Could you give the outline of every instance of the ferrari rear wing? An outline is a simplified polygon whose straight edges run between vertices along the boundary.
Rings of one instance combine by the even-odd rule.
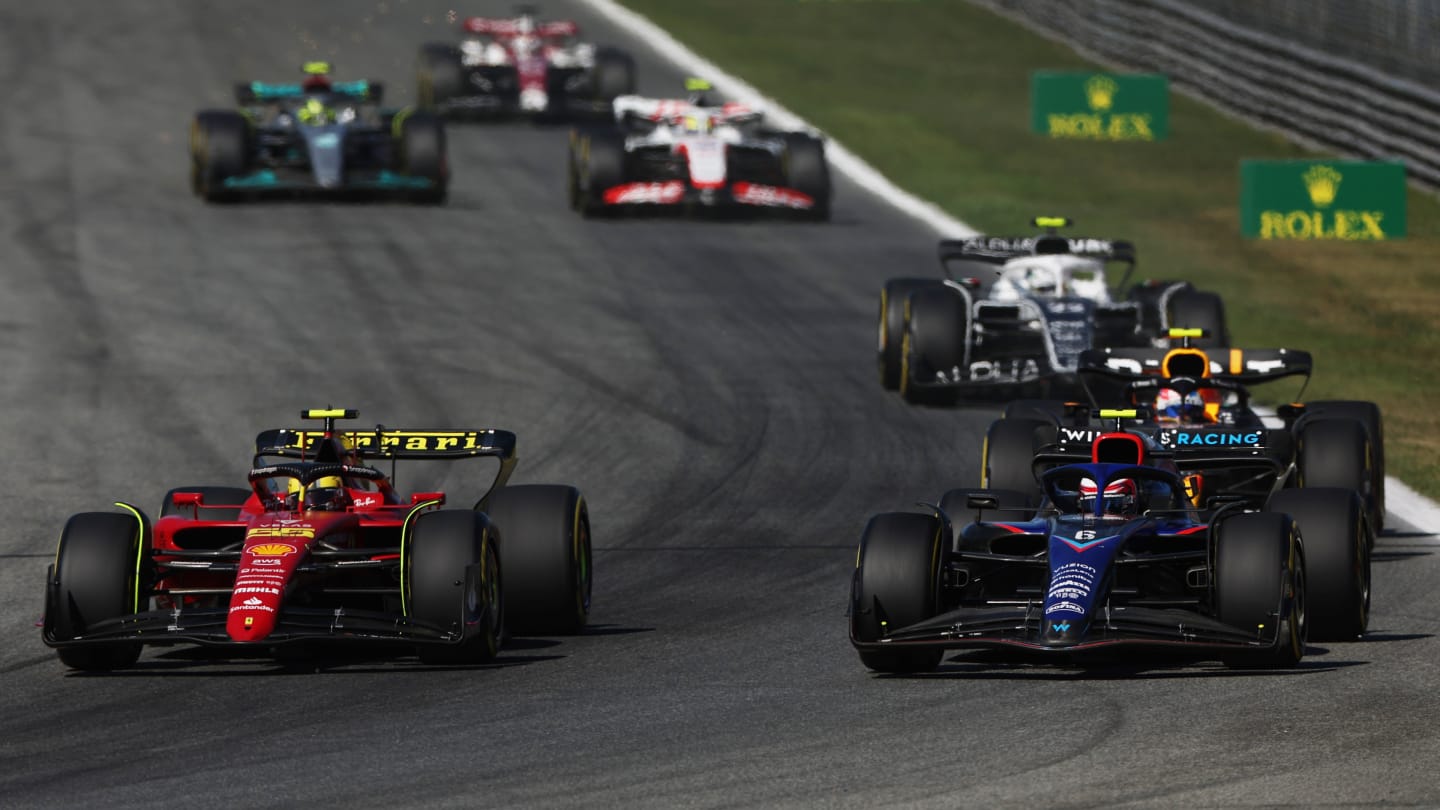
[[[434,430],[388,429],[378,425],[373,431],[337,431],[335,435],[365,458],[400,459],[454,459],[483,456],[499,458],[502,462],[513,462],[516,457],[516,433],[495,429],[467,430]],[[256,436],[256,454],[305,459],[313,457],[315,445],[327,435],[325,431],[283,428],[263,431]]]

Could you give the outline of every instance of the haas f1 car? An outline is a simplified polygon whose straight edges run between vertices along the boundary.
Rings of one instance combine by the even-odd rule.
[[[1041,510],[1015,504],[1015,494],[1000,490],[951,490],[926,513],[887,513],[873,517],[864,531],[853,576],[849,614],[851,640],[865,666],[884,673],[934,670],[946,650],[976,648],[1009,650],[1050,660],[1083,663],[1110,651],[1149,649],[1199,659],[1217,659],[1233,667],[1293,668],[1303,656],[1307,638],[1353,638],[1358,616],[1316,602],[1332,598],[1329,590],[1348,581],[1351,593],[1359,590],[1352,560],[1355,540],[1344,531],[1312,533],[1288,512],[1251,510],[1239,501],[1216,503],[1203,512],[1192,505],[1186,483],[1160,448],[1144,436],[1114,430],[1097,437],[1088,461],[1048,469],[1039,480],[1046,496]]]
[[[418,96],[422,104],[452,116],[465,115],[524,114],[551,118],[598,115],[609,116],[613,99],[635,90],[635,66],[632,56],[622,51],[578,41],[579,27],[572,21],[540,21],[529,9],[520,9],[517,17],[505,19],[470,17],[461,24],[466,35],[458,46],[446,43],[426,43],[419,56]]]
[[[515,434],[500,430],[338,430],[336,420],[356,417],[355,410],[310,410],[302,416],[323,421],[323,430],[277,429],[260,432],[247,488],[204,486],[177,487],[167,495],[154,521],[135,505],[119,503],[120,511],[79,513],[67,521],[47,577],[43,638],[72,669],[107,670],[133,666],[145,645],[200,644],[224,650],[268,652],[292,645],[375,644],[388,650],[412,648],[425,663],[472,663],[494,657],[509,633],[560,634],[577,632],[587,621],[591,588],[591,546],[587,505],[576,488],[550,485],[505,486],[515,464]],[[450,507],[444,491],[399,492],[393,482],[396,461],[490,458],[499,466],[494,482],[476,501]],[[369,459],[390,460],[390,475],[366,463]]]
[[[831,187],[822,139],[810,133],[774,131],[763,126],[763,112],[739,103],[711,104],[702,94],[686,99],[659,99],[625,95],[614,102],[617,128],[577,130],[571,133],[568,173],[570,206],[586,217],[626,210],[688,210],[696,208],[768,209],[792,213],[802,219],[824,220],[829,218]],[[693,80],[688,86],[700,94],[709,86]]]
[[[1075,386],[1079,353],[1094,346],[1159,346],[1169,325],[1180,324],[1205,329],[1209,345],[1227,345],[1224,308],[1219,296],[1194,289],[1187,281],[1147,281],[1127,287],[1135,266],[1135,250],[1129,242],[1059,236],[1057,229],[1071,223],[1062,217],[1039,217],[1033,221],[1048,232],[1037,237],[978,237],[940,242],[939,251],[944,279],[897,278],[886,281],[880,296],[878,361],[882,385],[916,404],[953,404],[987,393],[1011,397],[1024,390],[1046,389],[1056,383]],[[1112,287],[1106,275],[1109,262],[1127,266],[1120,281]],[[965,262],[977,275],[953,276],[953,262]]]
[[[229,201],[279,195],[394,196],[422,203],[441,203],[446,196],[449,177],[443,121],[433,114],[412,109],[381,110],[382,85],[371,81],[332,82],[328,63],[314,62],[304,65],[305,81],[291,84],[249,82],[235,87],[240,110],[205,110],[196,114],[191,127],[191,179],[193,192],[207,201]]]

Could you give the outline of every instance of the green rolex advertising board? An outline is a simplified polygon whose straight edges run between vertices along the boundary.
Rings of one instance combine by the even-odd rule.
[[[1038,71],[1032,74],[1031,101],[1033,132],[1047,137],[1112,141],[1161,141],[1168,136],[1169,95],[1167,77],[1157,74],[1105,74]]]
[[[1244,237],[1262,239],[1375,241],[1404,237],[1406,232],[1406,192],[1404,163],[1394,162],[1302,160],[1278,161],[1248,160],[1241,162],[1241,232]]]

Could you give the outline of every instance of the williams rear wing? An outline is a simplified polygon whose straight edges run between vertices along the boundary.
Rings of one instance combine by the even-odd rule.
[[[1258,349],[1216,348],[1204,350],[1209,363],[1210,377],[1246,385],[1269,382],[1293,376],[1309,377],[1314,369],[1310,352],[1287,349]],[[1084,350],[1079,356],[1077,369],[1081,374],[1126,381],[1161,376],[1165,358],[1173,350],[1160,348],[1105,348]]]

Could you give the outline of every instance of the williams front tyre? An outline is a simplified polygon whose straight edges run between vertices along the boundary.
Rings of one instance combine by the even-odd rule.
[[[893,631],[925,620],[936,614],[938,606],[939,572],[944,530],[941,520],[937,516],[912,513],[887,513],[872,517],[862,536],[857,567],[853,573],[850,630],[853,641],[862,644],[881,642]],[[903,673],[930,671],[937,667],[944,653],[938,649],[906,649],[898,643],[894,648],[861,650],[858,655],[865,666],[878,672]]]

